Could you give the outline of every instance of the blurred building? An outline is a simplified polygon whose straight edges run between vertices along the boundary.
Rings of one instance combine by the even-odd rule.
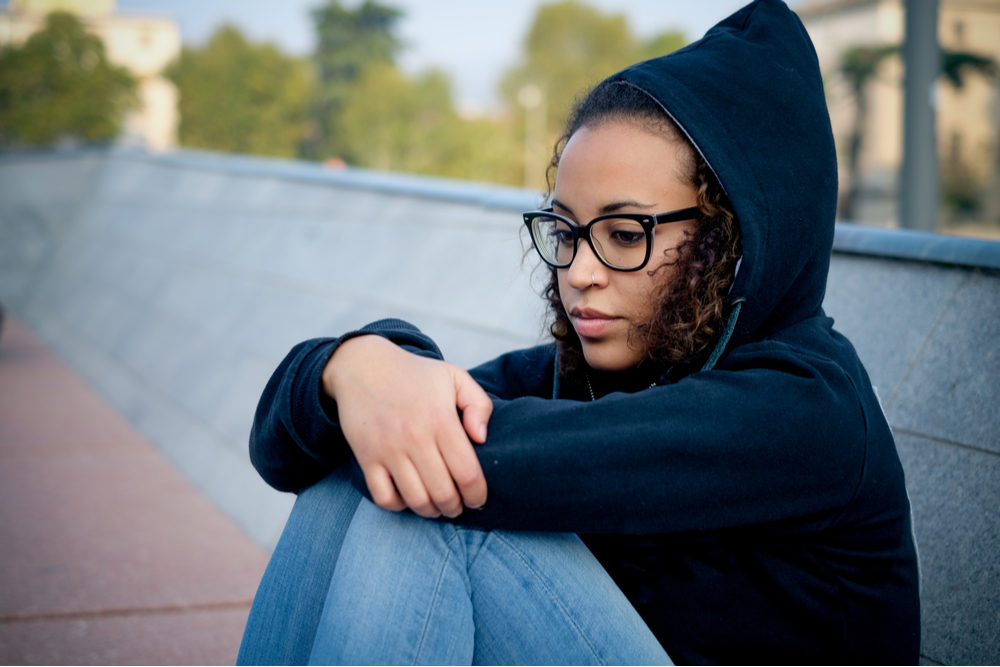
[[[127,68],[137,80],[141,106],[126,118],[122,139],[155,150],[165,150],[176,145],[178,118],[177,91],[174,85],[162,77],[161,73],[168,63],[179,55],[181,47],[180,33],[176,22],[169,18],[139,15],[120,15],[115,13],[115,0],[10,0],[8,10],[0,13],[0,45],[23,43],[34,32],[42,28],[48,13],[61,10],[75,13],[91,32],[102,39],[110,62]]]
[[[958,89],[942,77],[936,87],[937,129],[942,187],[942,221],[947,226],[963,221],[991,225],[1000,224],[1000,136],[1000,101],[998,79],[968,69],[963,70],[964,86]],[[851,185],[848,170],[849,145],[857,107],[851,88],[838,72],[843,52],[853,46],[903,45],[905,15],[904,0],[808,0],[796,10],[814,42],[825,81],[832,123],[837,143],[842,193]],[[900,54],[885,59],[866,88],[868,110],[859,162],[860,188],[854,209],[853,221],[890,226],[897,226],[896,195],[903,140],[903,64]],[[940,0],[939,41],[942,49],[972,53],[1000,61],[1000,0]]]

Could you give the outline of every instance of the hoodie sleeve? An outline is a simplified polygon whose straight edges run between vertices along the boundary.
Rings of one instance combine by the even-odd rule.
[[[811,531],[826,527],[850,500],[859,484],[865,458],[865,418],[851,380],[835,362],[784,342],[764,341],[732,351],[714,371],[696,373],[672,385],[659,386],[631,394],[613,393],[592,402],[546,398],[552,391],[552,346],[510,353],[470,371],[495,402],[487,443],[475,447],[488,483],[488,499],[482,510],[464,512],[455,522],[483,528],[614,534],[656,534],[774,523],[776,530]],[[336,421],[335,406],[321,404],[319,380],[324,364],[339,343],[360,333],[377,333],[418,353],[441,358],[436,346],[414,328],[399,321],[383,321],[338,339],[310,341],[297,347],[276,372],[262,398],[251,439],[254,464],[268,483],[287,491],[313,483],[351,456]],[[355,466],[355,486],[367,495],[363,479]]]
[[[296,492],[319,481],[335,468],[350,459],[351,453],[339,425],[336,404],[322,390],[322,374],[326,364],[339,345],[357,336],[371,334],[380,335],[416,354],[441,359],[441,354],[436,344],[415,327],[401,320],[387,319],[376,322],[337,338],[319,338],[306,341],[294,347],[273,373],[260,398],[251,430],[249,444],[251,462],[265,481],[277,490]]]
[[[525,530],[642,535],[772,524],[778,532],[809,532],[830,526],[859,487],[865,459],[865,419],[851,381],[833,362],[794,353],[781,344],[762,344],[734,355],[718,370],[693,374],[673,385],[659,386],[632,394],[614,393],[590,402],[523,397],[511,400],[495,399],[487,443],[476,448],[487,479],[489,496],[482,511],[464,513],[456,520],[464,525]]]

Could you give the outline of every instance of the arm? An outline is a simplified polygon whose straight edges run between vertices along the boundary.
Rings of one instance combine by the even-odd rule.
[[[825,526],[850,499],[859,480],[865,452],[865,423],[851,379],[825,355],[805,355],[796,347],[776,342],[761,342],[729,354],[717,371],[695,374],[677,383],[631,394],[612,394],[592,403],[542,398],[551,390],[551,353],[512,353],[472,371],[472,376],[494,396],[489,440],[476,449],[490,489],[490,499],[481,512],[463,514],[459,523],[494,528],[620,533],[660,533],[775,522],[797,516],[797,529]],[[392,341],[401,332],[380,332]],[[822,330],[814,347],[825,345]],[[285,459],[294,468],[295,458]]]
[[[264,480],[278,490],[296,492],[317,482],[336,467],[350,459],[351,451],[339,424],[337,405],[323,390],[323,372],[331,357],[341,344],[360,336],[371,334],[382,336],[416,355],[440,359],[440,351],[434,343],[413,326],[399,320],[382,320],[338,338],[323,338],[308,340],[294,347],[276,369],[264,389],[255,414],[249,441],[251,461]]]
[[[457,516],[465,505],[476,509],[486,501],[486,482],[467,433],[478,443],[485,441],[489,417],[493,407],[489,397],[467,372],[445,362],[416,356],[379,336],[369,335],[355,338],[341,345],[322,371],[323,391],[335,401],[342,416],[341,429],[363,473],[366,488],[377,505],[397,512],[408,507],[423,517]]]
[[[724,369],[691,375],[676,384],[647,389],[634,394],[611,394],[592,403],[527,397],[508,401],[495,400],[488,441],[477,449],[490,489],[490,499],[481,512],[464,514],[458,522],[490,528],[625,534],[655,534],[773,523],[776,530],[817,530],[830,525],[858,488],[865,458],[865,422],[851,381],[829,361],[786,358],[782,350],[772,350],[774,364],[765,367],[759,350],[743,363],[732,354]],[[779,525],[790,518],[794,526]]]

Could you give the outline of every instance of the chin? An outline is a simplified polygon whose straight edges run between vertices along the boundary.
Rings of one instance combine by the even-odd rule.
[[[581,340],[584,357],[589,367],[596,370],[606,372],[615,372],[627,370],[638,366],[640,359],[638,353],[630,348],[624,350],[616,349],[620,346],[613,346],[606,343],[588,343]]]

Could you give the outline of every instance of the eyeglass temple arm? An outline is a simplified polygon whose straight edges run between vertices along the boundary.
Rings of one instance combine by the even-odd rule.
[[[696,206],[672,212],[668,214],[654,216],[654,221],[659,224],[689,220],[699,218],[704,215],[699,207]]]

